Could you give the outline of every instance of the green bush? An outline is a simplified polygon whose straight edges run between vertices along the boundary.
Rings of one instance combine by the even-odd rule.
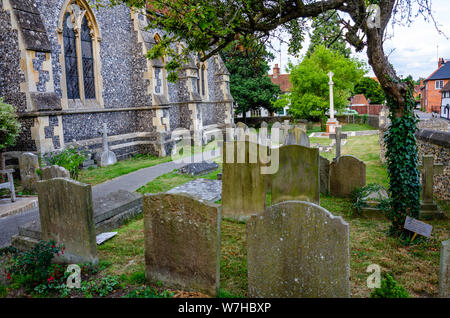
[[[0,150],[1,150],[9,146],[13,146],[15,143],[17,137],[21,131],[21,125],[18,120],[15,111],[14,107],[10,105],[3,102],[3,98],[0,97]]]
[[[370,295],[371,298],[409,298],[410,296],[408,292],[400,285],[395,281],[393,277],[386,273],[381,281],[381,285],[380,288],[377,288],[372,291]]]
[[[87,151],[81,150],[76,147],[69,147],[61,151],[48,152],[43,155],[43,159],[50,165],[57,165],[63,167],[69,171],[72,179],[77,179],[79,174],[80,169],[80,165],[87,159]]]
[[[169,298],[173,297],[174,293],[170,292],[167,291],[167,290],[160,293],[154,288],[153,287],[149,287],[143,288],[145,287],[141,287],[128,293],[127,294],[124,298]]]

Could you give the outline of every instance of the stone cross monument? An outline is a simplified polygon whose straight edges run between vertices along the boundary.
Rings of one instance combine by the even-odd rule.
[[[442,173],[444,168],[442,164],[434,164],[434,158],[431,154],[430,156],[424,155],[422,158],[422,164],[418,167],[422,174],[422,197],[420,218],[438,217],[442,216],[442,212],[440,211],[438,207],[433,200],[433,180],[434,176]]]
[[[341,143],[342,139],[346,139],[347,137],[347,135],[346,134],[342,134],[341,131],[342,130],[341,126],[339,126],[335,128],[335,134],[330,134],[328,138],[336,140],[336,155],[335,159],[337,160],[341,155]]]
[[[328,74],[330,80],[329,81],[329,85],[330,93],[329,91],[330,97],[330,116],[327,122],[327,133],[333,133],[335,132],[335,128],[338,124],[338,122],[334,117],[334,106],[333,91],[333,87],[334,83],[332,79],[334,75],[334,73],[330,71]]]
[[[103,167],[104,166],[108,166],[116,163],[117,162],[116,155],[111,151],[109,149],[107,138],[107,124],[105,123],[104,122],[102,131],[103,135],[103,150],[100,155],[99,165]]]

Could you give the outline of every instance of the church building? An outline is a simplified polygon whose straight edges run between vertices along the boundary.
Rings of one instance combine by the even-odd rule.
[[[146,52],[162,38],[162,31],[146,28],[149,19],[145,12],[135,10],[123,5],[108,8],[109,0],[99,9],[92,8],[86,0],[0,0],[0,95],[5,102],[14,106],[23,128],[15,146],[6,151],[28,151],[39,153],[57,150],[78,143],[97,154],[102,148],[102,137],[100,129],[107,123],[109,146],[119,159],[139,153],[148,153],[160,156],[169,155],[173,144],[172,132],[178,128],[185,128],[201,137],[209,128],[221,129],[232,122],[232,99],[229,86],[229,74],[220,56],[215,56],[202,63],[196,54],[179,72],[178,83],[167,82],[166,58],[150,60],[145,57]]]

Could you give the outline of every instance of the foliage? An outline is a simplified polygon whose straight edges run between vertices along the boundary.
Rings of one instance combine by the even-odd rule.
[[[237,104],[236,114],[244,114],[248,111],[263,107],[271,112],[275,110],[272,102],[276,100],[281,93],[279,86],[272,83],[267,74],[270,69],[268,62],[274,57],[265,49],[263,44],[259,45],[263,47],[256,47],[251,49],[245,50],[240,49],[241,46],[236,46],[221,52],[221,56],[230,74],[230,91]]]
[[[62,245],[58,245],[53,241],[41,241],[28,251],[20,251],[12,247],[11,247],[4,252],[12,254],[12,264],[6,268],[7,278],[17,282],[21,286],[31,289],[38,285],[50,283],[61,278],[64,274],[63,269],[58,265],[50,263],[55,255],[64,254],[64,248]]]
[[[0,97],[0,150],[1,150],[9,146],[13,146],[15,144],[17,136],[21,133],[21,125],[18,120],[15,112],[14,107],[8,104],[4,103],[3,98]]]
[[[306,118],[310,116],[315,116],[321,118],[325,116],[325,112],[329,109],[329,78],[328,74],[331,70],[334,74],[333,79],[334,84],[333,91],[334,104],[336,110],[342,109],[348,104],[348,100],[354,87],[354,83],[359,81],[365,73],[362,63],[355,59],[346,58],[339,53],[331,51],[322,46],[317,46],[311,56],[305,58],[299,65],[291,67],[290,79],[293,86],[291,90],[290,99],[291,105],[289,111],[295,118]]]
[[[126,298],[172,298],[174,294],[173,292],[170,292],[166,290],[161,293],[157,290],[151,286],[147,287],[142,287],[141,285],[141,287],[128,293],[123,297]]]
[[[381,185],[374,183],[370,183],[364,187],[355,189],[352,194],[352,209],[356,214],[361,215],[362,209],[368,207],[367,201],[363,199],[370,194],[378,191],[384,189]],[[390,199],[373,199],[378,202],[378,207],[381,211],[381,213],[386,214],[390,209]]]
[[[386,273],[381,281],[381,284],[380,288],[377,288],[372,291],[370,295],[371,298],[409,298],[410,296],[408,292],[400,285],[395,281],[393,277]]]
[[[392,110],[390,115],[391,125],[385,134],[384,138],[386,146],[386,155],[389,177],[390,179],[389,190],[392,201],[391,209],[388,214],[389,219],[393,222],[390,231],[393,236],[405,237],[409,233],[403,227],[406,216],[418,218],[420,209],[420,175],[417,167],[418,161],[418,155],[415,136],[417,119],[413,112],[415,103],[413,98],[411,88],[406,93],[405,99],[407,103],[406,106],[401,109],[396,101],[388,97],[388,105]],[[397,117],[397,112],[401,110],[401,113]]]
[[[371,78],[367,77],[363,77],[356,85],[354,90],[354,94],[363,94],[369,100],[370,104],[383,104],[385,100],[385,94],[380,85],[377,81]]]
[[[72,179],[77,179],[80,171],[80,165],[87,159],[87,155],[86,151],[78,149],[75,145],[64,149],[63,151],[48,152],[43,155],[45,161],[50,165],[57,165],[66,168],[70,173]]]
[[[310,45],[307,52],[307,56],[310,56],[318,46],[324,45],[329,49],[333,51],[337,52],[347,58],[350,57],[351,50],[348,48],[342,32],[338,22],[338,14],[335,10],[331,10],[320,15],[313,19],[312,26],[313,31],[310,37]]]

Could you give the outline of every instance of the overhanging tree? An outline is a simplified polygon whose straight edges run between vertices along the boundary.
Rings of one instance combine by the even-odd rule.
[[[383,90],[380,85],[377,81],[373,79],[368,77],[365,77],[359,81],[356,85],[354,91],[355,94],[364,94],[366,98],[370,100],[370,104],[383,104],[385,100],[385,95]]]
[[[243,36],[254,36],[261,39],[267,39],[275,29],[282,26],[292,33],[291,45],[297,48],[303,39],[304,20],[316,17],[333,9],[343,13],[343,18],[339,18],[339,24],[347,41],[359,52],[366,48],[368,60],[386,95],[391,114],[391,127],[387,133],[386,138],[388,161],[388,171],[390,178],[390,192],[392,200],[392,233],[400,236],[403,232],[403,222],[407,215],[417,217],[420,209],[419,197],[420,187],[417,166],[417,152],[414,134],[416,129],[411,88],[407,82],[400,80],[384,52],[383,43],[386,33],[386,28],[391,18],[396,17],[409,24],[416,15],[413,5],[417,7],[417,12],[428,18],[431,17],[431,0],[324,0],[318,1],[284,0],[148,0],[149,7],[146,0],[110,0],[114,4],[122,2],[135,7],[147,8],[153,17],[151,26],[161,28],[168,33],[148,54],[149,59],[167,54],[172,60],[165,66],[171,73],[170,80],[176,80],[176,71],[184,63],[190,51],[199,51],[204,53],[203,58],[205,60],[216,54],[236,40],[236,34]],[[375,15],[370,4],[379,4],[380,13]],[[184,43],[184,47],[175,46],[176,41]]]

